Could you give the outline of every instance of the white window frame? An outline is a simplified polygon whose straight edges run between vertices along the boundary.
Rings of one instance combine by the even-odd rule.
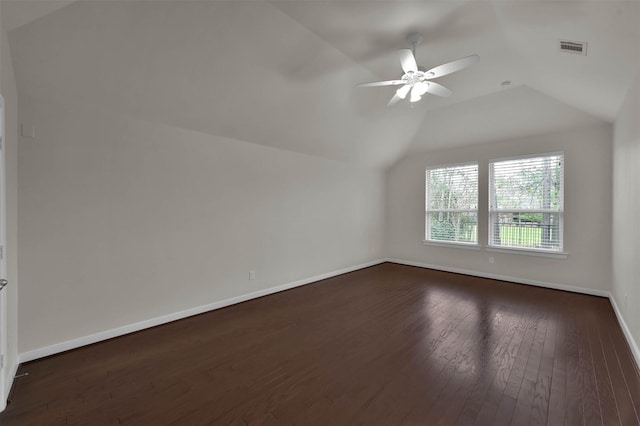
[[[491,251],[520,254],[527,254],[566,258],[567,253],[564,252],[564,176],[566,160],[565,152],[561,151],[553,152],[541,153],[489,160],[488,167],[488,241],[487,251]],[[524,160],[531,158],[538,158],[551,157],[553,156],[562,156],[562,173],[560,177],[560,192],[559,209],[499,209],[494,207],[492,198],[494,179],[494,164],[505,161]],[[501,213],[546,213],[553,214],[558,216],[558,226],[559,244],[557,248],[534,248],[517,246],[497,245],[493,243],[494,228],[496,221],[496,215]]]
[[[423,241],[425,245],[431,245],[457,247],[470,248],[480,248],[478,241],[478,214],[479,192],[479,161],[471,161],[469,162],[430,166],[426,167],[425,172],[425,234],[425,238]],[[466,166],[475,166],[477,170],[476,183],[476,191],[478,198],[476,201],[476,209],[429,209],[429,172],[432,170],[452,168]],[[431,239],[430,231],[429,214],[434,212],[470,213],[475,213],[476,217],[476,242],[458,241],[443,240]]]

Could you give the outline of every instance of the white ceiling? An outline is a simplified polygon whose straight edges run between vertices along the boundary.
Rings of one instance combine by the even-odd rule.
[[[4,31],[8,32],[14,29],[31,22],[54,11],[72,3],[77,0],[57,0],[37,1],[22,0],[18,1],[14,0],[12,1],[2,0],[2,20],[1,25]]]
[[[446,148],[544,133],[604,121],[613,121],[629,85],[640,68],[640,1],[364,1],[360,0],[212,1],[87,0],[69,1],[2,0],[3,27],[8,29],[20,95],[71,103],[96,105],[140,118],[288,150],[375,166],[387,166],[408,152]],[[385,108],[394,88],[355,88],[356,83],[400,77],[397,48],[407,47],[405,35],[416,30],[426,35],[416,54],[419,64],[428,68],[477,52],[482,60],[472,67],[437,80],[455,92],[448,100],[430,96],[411,108],[406,104]],[[558,52],[559,38],[589,42],[587,57]],[[501,88],[501,81],[511,80],[511,88]]]

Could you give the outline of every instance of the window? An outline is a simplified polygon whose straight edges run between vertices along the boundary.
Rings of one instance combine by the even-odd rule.
[[[425,239],[428,241],[477,244],[477,216],[478,194],[478,163],[458,165],[426,169],[426,226]]]
[[[494,247],[513,248],[561,252],[563,248],[562,234],[563,230],[563,191],[564,153],[551,153],[537,156],[496,161],[489,163],[489,245]]]

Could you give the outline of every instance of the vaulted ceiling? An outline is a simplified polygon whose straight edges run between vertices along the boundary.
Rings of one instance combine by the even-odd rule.
[[[527,136],[613,120],[630,84],[640,67],[640,1],[345,1],[341,0],[207,1],[84,0],[72,1],[2,0],[2,25],[8,32],[20,96],[81,105],[94,105],[141,119],[284,149],[377,167],[388,166],[407,153]],[[425,35],[416,52],[419,64],[428,68],[477,52],[482,60],[471,67],[437,80],[455,92],[449,99],[428,96],[412,107],[407,103],[385,108],[395,88],[357,88],[356,83],[400,77],[397,49],[408,47],[405,36],[415,30]],[[559,52],[558,39],[587,41],[587,56]]]

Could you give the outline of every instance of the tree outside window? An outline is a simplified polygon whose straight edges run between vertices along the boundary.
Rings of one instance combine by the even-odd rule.
[[[478,163],[431,168],[426,171],[426,226],[425,239],[429,241],[477,244],[477,216],[478,194]]]
[[[564,153],[554,153],[532,157],[520,158],[490,162],[489,167],[489,197],[490,229],[489,242],[490,246],[556,251],[562,251],[563,191]]]

